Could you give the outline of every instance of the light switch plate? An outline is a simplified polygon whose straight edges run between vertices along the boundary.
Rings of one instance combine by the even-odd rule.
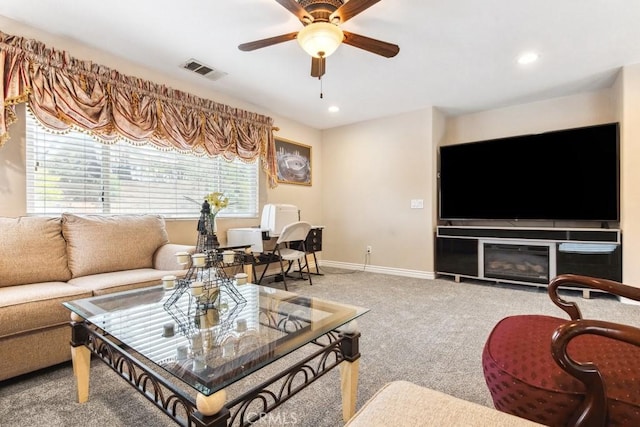
[[[424,207],[424,200],[422,199],[412,199],[411,202],[411,209],[423,209]]]

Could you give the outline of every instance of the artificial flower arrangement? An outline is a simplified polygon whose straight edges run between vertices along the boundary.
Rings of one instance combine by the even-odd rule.
[[[211,208],[211,212],[212,218],[215,218],[219,211],[227,207],[229,203],[229,198],[225,196],[223,192],[214,192],[206,195],[205,199],[209,204]]]
[[[212,229],[211,231],[216,232],[216,224],[215,220],[216,216],[220,211],[228,206],[229,202],[229,198],[225,196],[223,192],[213,192],[206,195],[204,199],[210,206],[209,221],[211,225]]]

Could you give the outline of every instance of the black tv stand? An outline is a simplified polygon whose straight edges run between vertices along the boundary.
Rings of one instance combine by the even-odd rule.
[[[546,286],[552,278],[560,274],[571,273],[622,281],[622,238],[620,230],[604,228],[555,228],[438,226],[436,238],[436,274],[455,276],[456,281],[464,277],[490,281],[540,286]],[[588,292],[583,289],[583,294],[588,298]]]

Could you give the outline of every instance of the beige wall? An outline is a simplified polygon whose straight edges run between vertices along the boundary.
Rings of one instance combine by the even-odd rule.
[[[323,259],[353,264],[364,264],[366,245],[372,245],[373,251],[369,259],[370,265],[422,272],[433,272],[433,193],[435,173],[433,158],[434,149],[433,132],[434,115],[438,117],[437,124],[443,121],[433,109],[425,109],[396,116],[378,119],[324,131],[322,139],[323,149],[323,192],[325,233]],[[424,199],[424,209],[410,209],[410,199]]]
[[[638,260],[640,253],[640,198],[638,194],[640,187],[640,168],[637,163],[640,158],[640,99],[640,63],[623,69],[618,93],[621,98],[621,115],[622,121],[621,138],[621,225],[623,232],[623,281],[628,284],[640,287],[640,264]]]
[[[26,176],[25,153],[25,128],[18,121],[9,127],[11,138],[3,147],[0,147],[0,216],[6,216],[13,217],[23,215],[26,211]],[[25,109],[24,105],[17,105],[16,110],[18,117],[24,117],[24,113]]]
[[[613,95],[609,89],[600,91],[583,93],[576,95],[551,99],[538,102],[490,110],[448,119],[444,144],[453,144],[542,132],[613,122],[617,120]]]

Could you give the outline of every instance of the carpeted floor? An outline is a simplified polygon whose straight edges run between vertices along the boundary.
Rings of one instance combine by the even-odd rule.
[[[563,312],[550,302],[545,289],[533,287],[502,285],[472,281],[456,283],[448,279],[427,280],[324,268],[325,276],[313,276],[313,287],[302,281],[289,282],[290,291],[366,307],[371,310],[357,321],[362,333],[358,408],[387,382],[403,379],[487,406],[492,406],[482,373],[481,354],[485,340],[495,323],[505,316],[516,314],[543,313],[566,317]],[[75,387],[70,363],[0,383],[0,426],[65,426],[74,424],[88,426],[173,426],[169,419],[98,360],[92,363],[90,401],[81,405],[75,402]],[[266,417],[258,425],[332,427],[342,425],[339,372],[334,370],[294,397]],[[582,299],[579,293],[566,291],[566,295],[577,300],[585,317],[601,318],[640,326],[640,307],[621,303],[606,294],[594,294],[591,300]]]

